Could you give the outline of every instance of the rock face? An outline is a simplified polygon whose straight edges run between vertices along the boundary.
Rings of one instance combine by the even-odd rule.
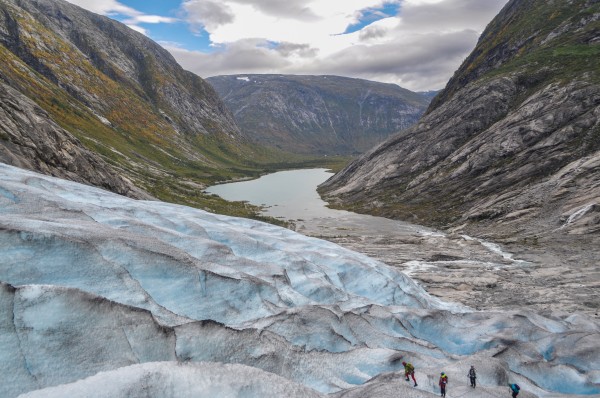
[[[600,232],[600,73],[600,4],[592,1],[551,2],[530,0],[509,2],[483,34],[476,48],[441,93],[434,99],[426,114],[416,126],[393,137],[363,156],[323,185],[322,189],[328,199],[362,211],[442,226],[476,230],[499,239],[537,239],[545,236],[588,235]]]
[[[231,158],[240,159],[244,141],[234,120],[211,86],[195,75],[182,69],[168,52],[144,36],[111,19],[91,13],[62,0],[1,0],[0,5],[0,78],[4,86],[9,86],[21,94],[17,102],[35,113],[35,117],[19,115],[24,109],[17,109],[8,103],[2,105],[5,115],[14,124],[1,126],[8,131],[0,140],[4,160],[11,159],[11,163],[58,175],[124,192],[115,182],[99,181],[110,167],[143,188],[158,190],[156,181],[180,180],[182,171],[202,169],[206,173],[219,168]],[[32,151],[26,142],[34,137],[41,142],[58,139],[51,132],[66,137],[69,133],[78,138],[61,138],[56,142],[70,142],[71,150],[83,154],[76,161],[60,154],[51,154],[50,146],[42,151]],[[83,168],[81,158],[91,156],[85,148],[97,153],[112,166],[91,171],[98,164],[98,156],[89,158],[89,165]],[[7,89],[3,88],[3,99],[7,100]],[[52,156],[63,159],[60,166]],[[70,172],[56,173],[57,167]],[[33,103],[23,100],[28,97]]]
[[[78,140],[51,120],[48,114],[26,97],[4,84],[0,83],[0,162],[9,164],[54,176],[101,187],[120,194],[136,198],[148,198],[149,196],[137,188],[129,181],[121,176],[96,154],[84,148]]]
[[[430,100],[427,96],[415,93],[395,85],[335,76],[254,75],[213,76],[207,80],[217,91],[231,110],[240,128],[255,142],[293,152],[309,154],[352,154],[361,153],[379,143],[392,134],[413,125],[424,112]]]

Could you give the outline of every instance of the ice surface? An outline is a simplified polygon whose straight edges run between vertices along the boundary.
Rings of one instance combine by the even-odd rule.
[[[254,397],[269,398],[293,397],[304,398],[318,398],[322,395],[301,385],[289,381],[279,376],[250,367],[239,365],[204,363],[184,364],[176,362],[162,362],[129,366],[115,371],[105,372],[71,384],[43,389],[22,395],[23,398],[85,398],[89,397],[124,398],[162,397],[183,398],[250,398]]]
[[[335,392],[336,396],[421,397],[437,394],[437,378],[441,369],[452,375],[451,390],[471,397],[466,372],[472,362],[480,369],[478,397],[506,395],[506,381],[515,380],[524,388],[521,396],[557,397],[569,394],[600,394],[600,326],[597,321],[575,314],[567,318],[545,317],[529,312],[479,312],[431,297],[405,274],[367,257],[322,240],[307,237],[279,227],[250,220],[216,215],[187,207],[151,201],[136,201],[96,189],[0,164],[0,396],[13,397],[29,391],[43,389],[30,396],[85,396],[86,391],[103,397],[100,385],[114,387],[112,396],[308,396]],[[416,365],[419,387],[408,387],[401,376],[401,357]]]

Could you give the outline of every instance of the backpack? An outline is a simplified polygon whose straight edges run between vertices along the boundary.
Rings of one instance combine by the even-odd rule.
[[[520,386],[516,384],[514,384],[515,387],[517,391],[520,391]]]

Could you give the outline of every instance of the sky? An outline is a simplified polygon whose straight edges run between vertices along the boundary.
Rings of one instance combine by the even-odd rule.
[[[509,0],[67,0],[91,11],[117,20],[154,40],[171,52],[182,66],[204,78],[217,75],[271,73],[280,74],[339,75],[397,84],[410,90],[423,91],[441,89],[474,47],[481,32]]]

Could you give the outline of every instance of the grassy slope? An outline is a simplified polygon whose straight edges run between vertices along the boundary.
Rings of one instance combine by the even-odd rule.
[[[482,35],[476,48],[457,71],[444,90],[432,103],[431,109],[435,108],[466,84],[477,79],[488,79],[502,75],[517,73],[526,79],[530,79],[532,88],[552,82],[566,83],[575,79],[583,79],[592,83],[600,82],[600,43],[597,39],[600,31],[600,21],[590,22],[579,28],[580,21],[591,18],[600,12],[600,4],[587,0],[574,0],[569,2],[554,0],[547,1],[531,0],[512,1],[507,4],[501,14],[490,23]],[[552,39],[551,34],[559,34]]]

